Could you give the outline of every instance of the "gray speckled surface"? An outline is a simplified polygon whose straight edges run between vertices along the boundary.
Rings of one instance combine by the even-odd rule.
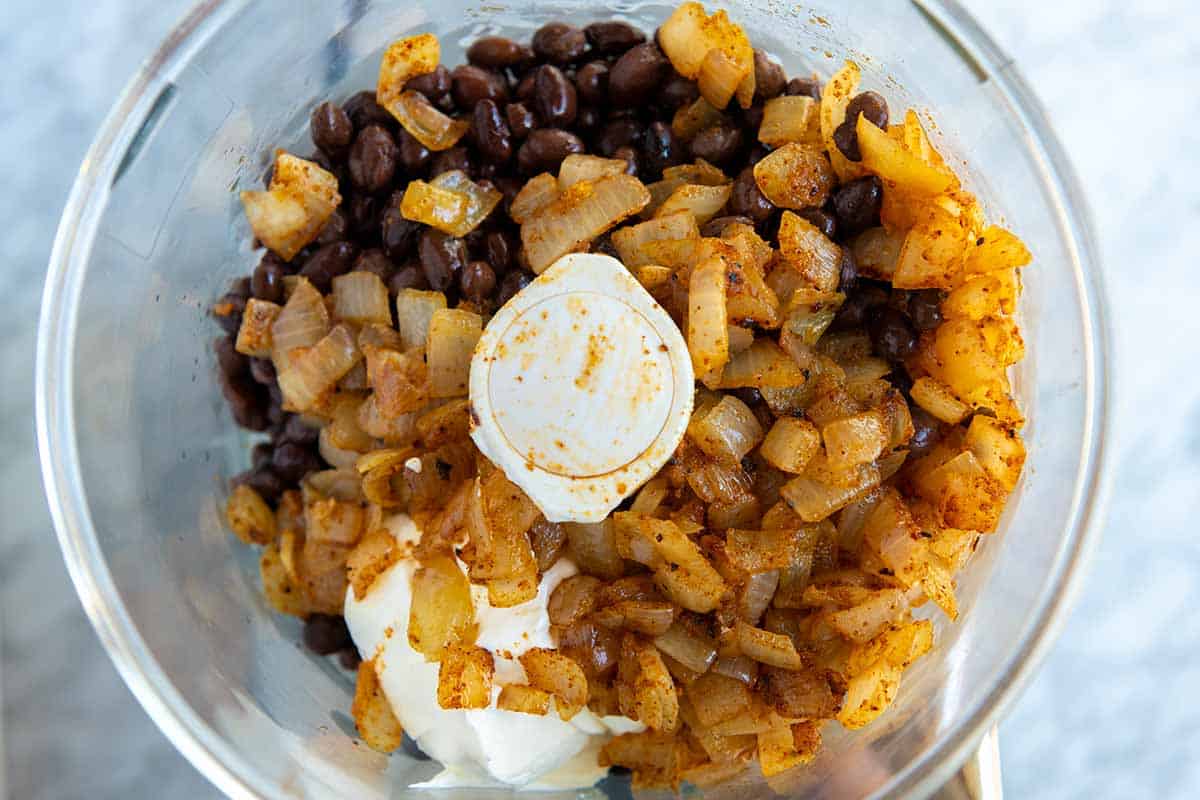
[[[1200,249],[1200,139],[1195,122],[1200,116],[1200,17],[1185,0],[1152,0],[1135,4],[1104,0],[968,0],[967,5],[1014,58],[1046,103],[1090,199],[1108,271],[1117,358],[1114,494],[1108,526],[1077,608],[1041,671],[1000,728],[1005,786],[1011,798],[1188,797],[1200,794],[1200,658],[1200,548],[1191,523],[1200,509],[1200,382],[1194,367],[1200,331],[1194,261]],[[0,615],[5,759],[0,784],[15,798],[133,797],[207,797],[215,792],[170,746],[125,689],[83,616],[61,563],[40,489],[34,445],[31,389],[35,322],[44,266],[57,220],[76,166],[117,91],[187,4],[176,0],[8,0],[0,5],[0,218],[5,221],[2,297],[18,313],[0,316],[0,363],[8,380],[0,396],[0,439],[8,445],[0,469]]]

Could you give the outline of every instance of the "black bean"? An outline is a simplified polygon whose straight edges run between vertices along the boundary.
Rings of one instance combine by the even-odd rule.
[[[300,273],[309,280],[318,291],[325,293],[330,290],[333,278],[344,274],[350,270],[357,255],[357,248],[351,242],[343,241],[323,245],[308,259]]]
[[[318,441],[319,429],[309,424],[298,414],[289,414],[277,431],[273,432],[272,440],[277,446],[284,442],[293,442],[303,445],[313,445]]]
[[[594,52],[600,55],[612,55],[624,52],[634,46],[646,41],[646,34],[627,23],[615,20],[594,22],[585,27],[584,32]]]
[[[644,132],[644,127],[634,118],[617,118],[607,122],[596,140],[596,148],[604,157],[612,157],[619,148],[626,146],[632,146],[640,140]]]
[[[342,650],[338,654],[338,660],[340,665],[343,669],[354,672],[358,670],[362,660],[360,655],[355,647],[351,646]]]
[[[268,467],[248,470],[234,477],[231,481],[231,486],[246,485],[253,489],[269,503],[273,504],[277,502],[280,496],[286,488],[281,478]]]
[[[464,111],[471,111],[480,100],[490,99],[499,103],[507,102],[508,96],[507,82],[500,74],[472,65],[460,65],[452,71],[453,83],[452,95],[457,106]]]
[[[311,614],[304,623],[303,638],[306,647],[318,655],[330,655],[351,647],[353,643],[347,626],[343,617],[323,614]]]
[[[832,207],[837,218],[840,235],[844,238],[848,238],[880,224],[879,218],[883,199],[883,183],[877,176],[869,175],[851,181],[840,186],[832,195]]]
[[[758,49],[754,50],[755,91],[755,98],[761,100],[767,100],[780,95],[784,90],[787,84],[786,76],[782,67],[768,56],[764,51]]]
[[[268,358],[254,358],[250,360],[250,373],[252,378],[258,383],[264,385],[270,385],[277,380],[277,375],[273,362]]]
[[[524,184],[520,179],[510,176],[500,176],[492,180],[500,191],[501,191],[504,197],[502,205],[506,214],[510,208],[512,201],[520,191]]]
[[[599,126],[604,117],[603,113],[594,107],[588,106],[584,106],[578,111],[574,125],[575,129],[582,133],[589,134],[595,131]]]
[[[258,384],[247,373],[233,374],[223,371],[219,373],[222,393],[237,424],[246,429],[258,431],[265,430],[270,424],[267,414],[269,399],[265,387]]]
[[[617,158],[626,161],[627,165],[625,171],[626,174],[637,176],[639,171],[639,161],[638,152],[632,147],[628,146],[624,146],[617,149],[613,154],[613,158]]]
[[[342,107],[357,131],[371,124],[378,124],[391,126],[394,122],[394,117],[376,102],[376,94],[371,91],[364,91],[356,94],[344,103]]]
[[[942,322],[941,304],[942,296],[939,290],[933,289],[913,291],[908,299],[908,312],[914,327],[918,331],[927,331],[936,329]]]
[[[497,305],[503,305],[532,281],[534,277],[531,273],[524,270],[511,270],[500,283],[496,298]]]
[[[885,307],[878,311],[868,323],[867,327],[875,353],[881,357],[893,363],[901,362],[914,352],[917,342],[916,333],[907,317],[896,309]]]
[[[556,172],[563,159],[568,155],[575,153],[583,153],[586,149],[578,136],[561,129],[547,128],[533,131],[519,149],[517,158],[520,171],[524,174],[531,175],[546,171]]]
[[[877,127],[886,130],[889,118],[887,102],[881,95],[873,91],[866,91],[852,98],[846,108],[845,121],[856,122],[860,114]]]
[[[338,157],[345,153],[353,139],[354,127],[348,114],[341,108],[329,102],[323,102],[315,108],[310,117],[310,130],[312,139],[315,145],[328,155]]]
[[[273,449],[272,445],[268,442],[261,442],[253,447],[251,451],[251,464],[253,469],[259,469],[269,466],[272,457]]]
[[[355,186],[368,192],[377,192],[387,187],[394,177],[399,154],[397,145],[391,134],[384,127],[377,125],[369,125],[359,132],[351,148],[348,160],[350,177]]]
[[[317,244],[327,244],[334,241],[338,241],[346,238],[350,225],[346,212],[338,207],[330,216],[318,235],[316,240]]]
[[[642,143],[643,160],[639,163],[649,172],[645,177],[652,180],[660,177],[664,168],[681,164],[685,160],[684,148],[674,135],[670,125],[662,122],[654,122],[646,130]]]
[[[535,73],[531,70],[524,75],[518,83],[514,93],[517,100],[524,103],[531,103],[534,97],[535,79]]]
[[[367,235],[378,230],[379,217],[382,206],[374,195],[355,193],[349,197],[348,204],[352,229],[360,235]],[[327,242],[331,244],[335,242]]]
[[[468,263],[459,276],[460,289],[466,298],[476,303],[481,303],[489,297],[495,289],[497,281],[495,273],[487,262],[482,260],[475,260]]]
[[[508,272],[513,265],[518,244],[511,235],[501,231],[493,231],[486,234],[484,241],[484,253],[487,261],[497,275],[502,275]]]
[[[769,154],[772,151],[764,145],[756,142],[751,148],[747,156],[747,163],[750,167],[755,165]]]
[[[799,216],[812,224],[820,230],[827,238],[834,239],[836,234],[838,223],[834,216],[818,208],[808,208],[797,212]]]
[[[840,152],[849,160],[853,162],[860,162],[862,157],[859,147],[855,125],[852,121],[846,120],[835,128],[833,138],[835,144]]]
[[[563,65],[579,60],[589,50],[586,36],[582,30],[562,22],[550,22],[539,29],[532,38],[532,49],[537,56],[552,63]]]
[[[452,80],[450,71],[443,65],[439,64],[433,71],[409,79],[404,85],[404,89],[418,92],[431,101],[437,101],[451,91]]]
[[[846,289],[847,298],[839,309],[831,326],[831,331],[858,330],[863,327],[874,310],[887,304],[889,295],[887,289],[877,282],[859,279]]]
[[[373,248],[362,251],[357,258],[353,266],[353,271],[369,272],[376,275],[386,284],[396,269],[394,262],[382,250]]]
[[[248,372],[250,364],[249,358],[236,350],[235,345],[235,339],[233,335],[218,338],[214,342],[214,350],[216,355],[218,366],[222,373],[232,376],[240,376]]]
[[[506,106],[505,115],[509,130],[514,138],[521,140],[537,127],[537,121],[532,111],[524,103],[511,103]]]
[[[433,229],[426,229],[421,234],[418,247],[420,263],[430,287],[436,291],[443,291],[450,286],[455,277],[465,266],[467,257],[466,248],[462,240]]]
[[[924,453],[934,446],[942,437],[942,426],[939,421],[923,409],[910,403],[910,413],[914,431],[909,443],[910,454],[915,457]]]
[[[758,101],[749,107],[740,111],[740,117],[747,136],[750,141],[754,141],[757,137],[757,133],[762,123],[764,112],[764,107],[762,101]]]
[[[532,52],[528,47],[509,38],[497,36],[486,36],[476,40],[467,50],[467,59],[472,64],[491,69],[499,69],[517,66],[532,59]]]
[[[395,262],[403,261],[413,252],[422,226],[418,223],[404,218],[400,210],[400,198],[395,196],[381,216],[380,223],[380,240],[383,250],[387,257]]]
[[[632,47],[614,63],[609,74],[609,100],[616,108],[637,108],[646,103],[659,89],[670,66],[669,62],[658,47],[652,41]]]
[[[730,215],[713,218],[703,225],[700,230],[703,237],[719,237],[726,226],[737,223],[754,226],[754,221],[748,217],[740,215]]]
[[[496,102],[490,99],[483,99],[476,105],[472,117],[472,133],[477,148],[485,158],[494,163],[503,163],[512,157],[513,149],[510,129]]]
[[[576,71],[575,84],[579,98],[583,103],[595,106],[602,105],[607,99],[609,72],[609,67],[604,61],[594,61],[586,64]]]
[[[745,167],[735,180],[731,192],[729,207],[735,214],[747,217],[753,220],[755,224],[761,223],[767,220],[775,209],[774,205],[766,198],[758,187],[751,167]]]
[[[743,141],[743,135],[741,130],[728,122],[722,122],[701,131],[695,136],[690,144],[691,154],[696,158],[702,158],[711,163],[721,165],[729,163],[741,148]]]
[[[466,147],[459,146],[438,152],[432,159],[430,174],[436,177],[445,172],[459,170],[471,176],[474,172],[474,166],[469,152]]]
[[[821,97],[821,89],[820,84],[815,78],[809,77],[796,77],[787,82],[784,93],[789,96],[807,96],[819,101]]]
[[[679,108],[692,103],[699,97],[699,91],[696,82],[675,73],[671,78],[664,83],[658,94],[658,101],[665,109],[673,112]]]
[[[283,302],[283,279],[286,274],[282,260],[272,253],[267,253],[260,261],[252,274],[251,283],[252,293],[255,298],[277,304]]]
[[[418,176],[422,175],[430,163],[433,154],[418,140],[406,131],[401,128],[397,136],[400,163],[409,176]]]
[[[839,267],[839,276],[838,291],[845,293],[851,291],[856,287],[859,276],[857,265],[854,255],[850,247],[843,247],[841,250],[841,257]]]
[[[575,87],[565,76],[561,70],[551,64],[539,66],[535,72],[535,91],[534,98],[535,108],[542,123],[550,127],[569,127],[575,118],[577,110],[577,99]]]
[[[423,270],[417,265],[409,264],[399,269],[391,278],[388,283],[389,292],[394,295],[405,289],[411,289],[428,290],[430,287]]]
[[[284,442],[275,448],[272,458],[272,467],[279,476],[290,483],[298,483],[307,473],[321,469],[321,461],[313,449],[295,442]]]

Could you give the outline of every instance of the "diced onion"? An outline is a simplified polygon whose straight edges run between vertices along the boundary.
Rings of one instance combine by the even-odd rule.
[[[287,367],[278,373],[278,381],[286,406],[294,410],[302,411],[311,409],[323,394],[333,388],[336,383],[362,357],[353,335],[345,325],[339,325],[312,347],[293,352]]]
[[[582,154],[569,154],[563,161],[560,167],[558,177],[558,188],[560,192],[564,192],[572,186],[582,181],[594,181],[607,176],[623,174],[628,167],[628,163],[623,159],[614,159]]]
[[[326,336],[330,329],[329,315],[321,294],[311,284],[306,278],[300,277],[287,302],[272,325],[272,358],[277,371],[285,370],[290,360],[290,354],[294,349],[310,347]]]
[[[695,216],[682,209],[673,214],[660,216],[648,221],[623,227],[613,232],[611,239],[623,264],[630,269],[654,263],[641,246],[651,241],[697,240],[701,237]]]
[[[233,532],[244,542],[250,544],[267,544],[276,537],[276,522],[274,514],[258,492],[249,486],[243,484],[234,487],[229,496],[226,507],[226,519]]]
[[[757,623],[770,604],[779,582],[779,573],[776,569],[751,575],[745,582],[738,600],[738,612],[742,619],[752,624]]]
[[[687,695],[699,723],[709,729],[750,709],[752,700],[751,695],[745,684],[739,681],[714,672],[709,672],[692,683],[687,690]]]
[[[464,227],[468,206],[468,198],[460,193],[432,185],[422,180],[412,180],[408,184],[400,206],[402,216],[407,219],[436,228],[446,233],[462,236],[455,232]]]
[[[374,402],[381,416],[386,419],[394,419],[404,414],[416,412],[427,404],[429,396],[429,378],[426,362],[418,352],[401,353],[395,350],[368,347],[366,354],[369,381],[374,391]]]
[[[781,256],[797,269],[810,287],[823,292],[836,292],[839,282],[842,256],[840,247],[826,237],[811,223],[795,214],[785,211],[782,217],[778,236]]]
[[[725,656],[717,659],[712,666],[712,672],[740,681],[748,686],[753,684],[758,675],[758,667],[756,662],[745,656]]]
[[[705,673],[717,657],[716,644],[712,639],[699,633],[680,621],[676,621],[668,630],[655,638],[654,643],[657,648],[696,673]]]
[[[641,210],[649,201],[649,195],[642,183],[632,176],[621,174],[602,178],[596,181],[579,183],[540,211],[537,215],[522,225],[520,233],[530,267],[536,273],[540,273],[561,256],[578,250],[619,222]]]
[[[672,131],[677,137],[686,142],[692,139],[701,131],[717,124],[724,118],[721,112],[707,101],[703,96],[689,105],[680,108],[675,114],[672,121]]]
[[[757,661],[783,669],[796,670],[802,666],[802,661],[791,638],[786,635],[773,633],[757,628],[742,621],[738,621],[736,628],[738,644],[745,655]]]
[[[715,459],[729,463],[738,463],[763,439],[763,430],[756,416],[744,402],[732,395],[726,395],[696,423],[689,426],[688,433],[704,453]]]
[[[506,684],[502,688],[497,700],[497,708],[506,711],[544,716],[549,712],[549,704],[552,697],[550,693],[523,684]]]
[[[378,276],[369,272],[355,271],[333,278],[334,312],[340,320],[362,323],[378,323],[384,325],[391,325],[391,314],[387,288]]]
[[[407,634],[410,647],[426,656],[426,661],[439,661],[447,645],[473,643],[475,630],[474,609],[469,582],[453,558],[443,556],[424,561],[413,575],[411,583],[412,594]]]
[[[685,211],[690,213],[698,225],[704,224],[714,217],[728,202],[732,189],[730,185],[713,186],[693,185],[681,185],[665,200],[655,213],[655,217],[663,217]]]
[[[548,173],[542,173],[526,181],[511,203],[509,211],[509,217],[519,224],[523,224],[533,218],[544,208],[558,198],[560,193],[559,182],[554,176]]]
[[[547,610],[551,624],[559,626],[570,626],[593,612],[597,606],[598,594],[601,584],[598,579],[587,575],[576,575],[564,579],[550,595]]]
[[[268,191],[243,191],[240,195],[246,217],[255,236],[262,244],[288,262],[305,246],[315,239],[341,201],[336,177],[316,164],[293,156],[279,150],[272,178]]]
[[[598,523],[563,523],[571,558],[582,570],[595,575],[608,578],[617,578],[624,572],[624,563],[616,548],[612,516]]]
[[[440,707],[446,709],[474,709],[487,708],[491,703],[492,688],[494,672],[494,658],[488,650],[474,646],[456,645],[447,646],[443,651],[439,671],[437,700]]]
[[[782,95],[767,101],[764,106],[762,120],[758,133],[759,141],[771,147],[778,147],[788,143],[799,143],[820,144],[819,116],[816,102],[811,97]]]
[[[426,356],[431,397],[453,397],[466,395],[472,352],[482,333],[482,318],[477,314],[463,309],[442,309],[435,310],[430,319]]]
[[[810,421],[789,417],[784,417],[776,420],[763,442],[760,451],[764,459],[777,468],[789,473],[798,474],[803,472],[805,467],[820,447],[820,433]]]
[[[836,178],[823,151],[818,146],[798,143],[788,143],[768,154],[754,166],[753,172],[757,186],[774,205],[784,208],[797,209],[822,205],[836,183]]]
[[[446,308],[446,297],[442,292],[407,289],[401,289],[395,301],[398,332],[403,349],[408,350],[426,345],[430,321],[435,311]]]
[[[431,151],[442,151],[453,147],[469,129],[470,123],[466,120],[454,119],[444,114],[431,104],[425,96],[415,91],[405,90],[388,109],[397,119],[405,130]]]
[[[532,648],[520,656],[520,661],[526,672],[530,685],[548,692],[554,695],[559,716],[565,721],[572,718],[587,705],[588,695],[588,683],[585,675],[579,664],[561,653],[545,648]]]
[[[717,257],[703,262],[694,269],[690,278],[688,306],[687,339],[688,347],[697,376],[702,376],[719,373],[729,359],[725,285],[727,264],[723,258]]]
[[[725,108],[746,76],[752,69],[752,65],[736,62],[721,50],[714,47],[708,51],[701,64],[697,79],[700,93],[714,108],[721,109]]]
[[[282,310],[279,305],[252,297],[247,300],[235,345],[237,352],[254,357],[270,357],[272,350],[272,325]]]
[[[430,185],[437,188],[457,193],[468,201],[462,220],[442,230],[454,236],[462,237],[474,230],[490,215],[503,199],[503,194],[497,189],[476,183],[469,178],[466,173],[460,170],[449,170],[435,177]]]
[[[428,33],[424,33],[401,39],[391,44],[385,52],[381,60],[376,89],[376,100],[382,106],[390,110],[392,105],[397,101],[404,90],[405,84],[412,78],[433,72],[440,62],[440,45],[435,35]]]
[[[752,387],[760,389],[769,388],[786,388],[803,386],[806,380],[798,365],[776,343],[765,337],[759,337],[754,340],[750,347],[734,356],[723,370],[718,388],[725,389]]]

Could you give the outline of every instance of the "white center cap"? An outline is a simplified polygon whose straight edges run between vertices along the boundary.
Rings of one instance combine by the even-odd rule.
[[[489,322],[472,361],[470,388],[474,415],[472,436],[480,450],[529,495],[551,521],[599,521],[664,465],[682,438],[692,408],[693,372],[683,339],[675,323],[617,260],[604,255],[572,254],[560,259],[507,304]]]

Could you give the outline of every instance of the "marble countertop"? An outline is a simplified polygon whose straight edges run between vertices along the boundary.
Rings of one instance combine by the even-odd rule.
[[[1106,532],[1075,610],[1042,669],[1000,727],[1004,785],[1012,798],[1191,797],[1200,793],[1200,614],[1200,548],[1193,517],[1200,509],[1200,379],[1194,369],[1200,332],[1195,258],[1200,249],[1200,18],[1185,0],[1065,0],[965,0],[1035,86],[1072,158],[1090,200],[1107,269],[1116,362],[1113,495]],[[0,440],[8,444],[0,475],[0,645],[3,706],[0,789],[15,798],[210,797],[216,792],[175,752],[124,687],[89,626],[67,579],[41,493],[34,444],[31,383],[37,307],[51,240],[77,164],[118,90],[188,4],[182,0],[6,0],[0,7],[0,208],[7,264],[0,272],[0,290],[16,313],[0,316],[0,364],[9,380],[0,395]]]

